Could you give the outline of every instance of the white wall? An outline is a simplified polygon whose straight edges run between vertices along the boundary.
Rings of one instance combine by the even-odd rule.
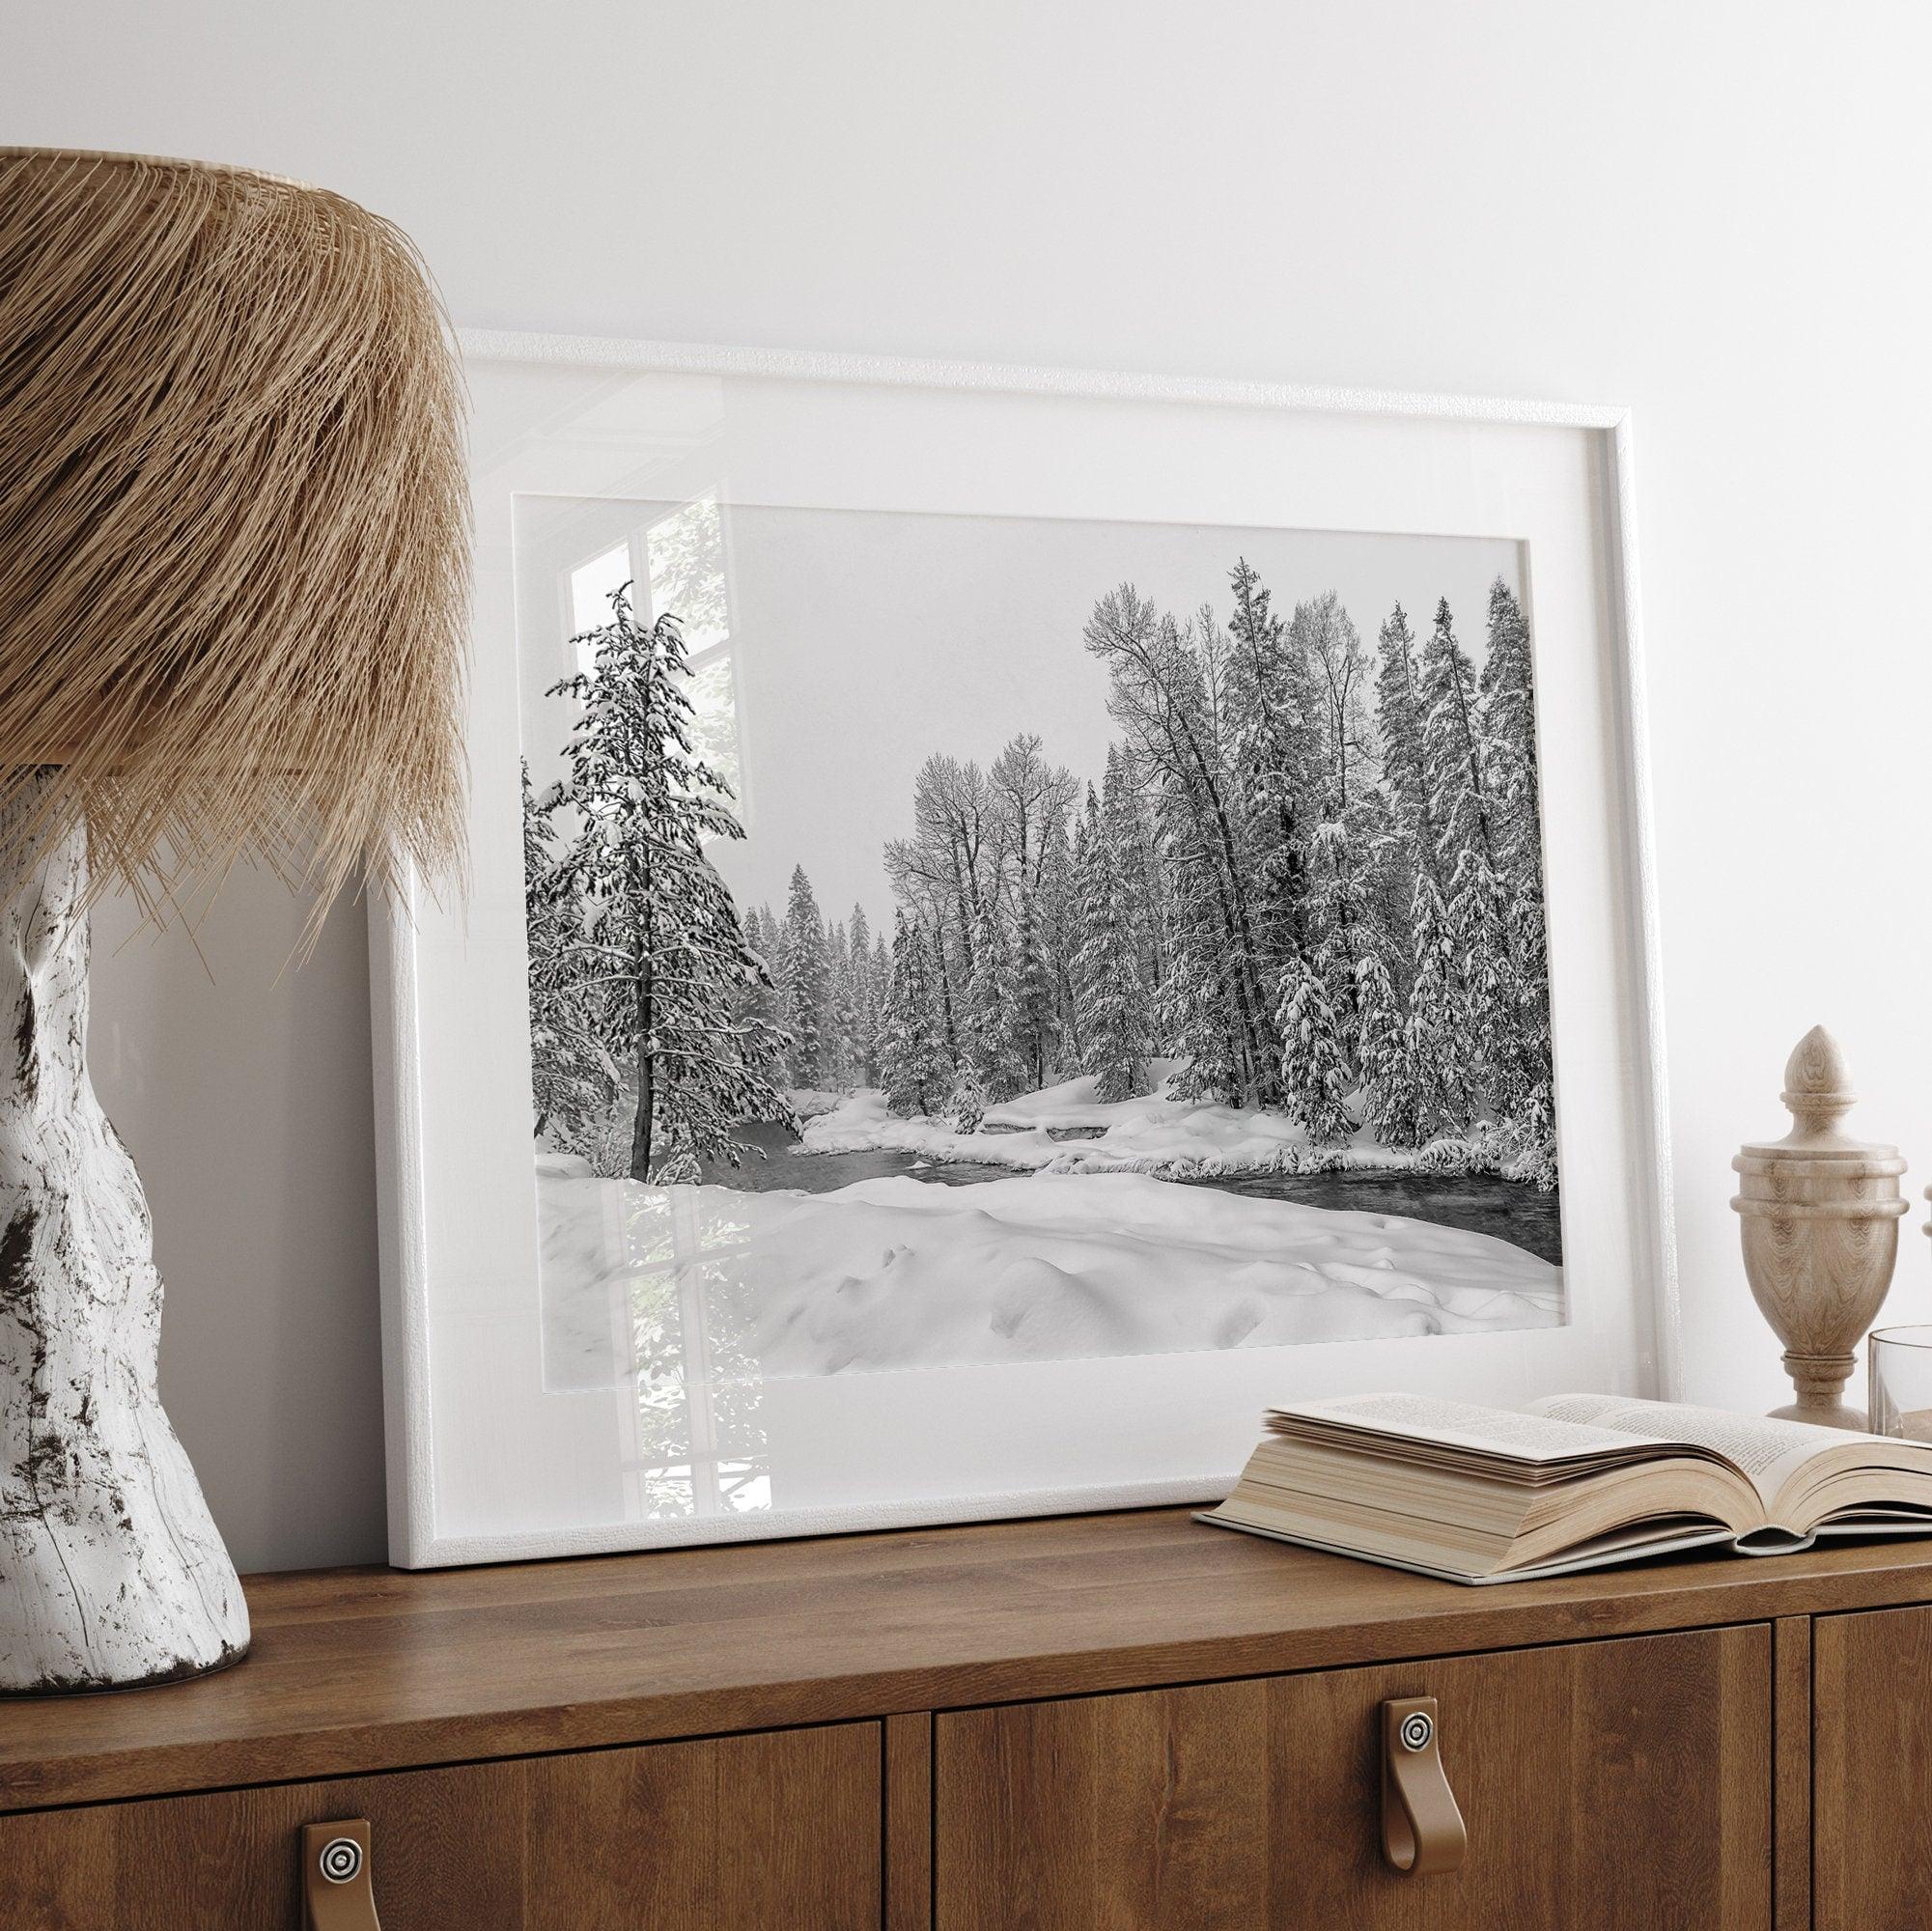
[[[402,221],[424,246],[459,321],[474,324],[1633,403],[1635,407],[1690,1393],[1749,1406],[1778,1398],[1777,1354],[1743,1287],[1727,1161],[1738,1140],[1782,1128],[1776,1098],[1786,1049],[1817,1019],[1836,1027],[1868,1098],[1854,1121],[1903,1145],[1915,1190],[1932,1176],[1932,1073],[1922,965],[1932,925],[1910,863],[1924,829],[1928,652],[1920,578],[1932,514],[1932,393],[1925,373],[1932,9],[1866,0],[1494,0],[1174,5],[1143,0],[524,1],[283,0],[71,0],[16,14],[0,80],[5,139],[165,152],[256,164],[329,184]],[[349,908],[311,966],[277,980],[300,919],[268,882],[237,885],[203,939],[216,982],[178,936],[105,958],[97,978],[99,1081],[150,1179],[170,1291],[163,1390],[243,1567],[377,1558],[381,1552],[380,1445],[362,916]],[[1915,1213],[1890,1314],[1932,1312]]]

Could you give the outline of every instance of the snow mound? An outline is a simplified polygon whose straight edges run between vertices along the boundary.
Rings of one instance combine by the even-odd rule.
[[[1093,1129],[1105,1132],[1110,1128],[1160,1115],[1171,1108],[1192,1104],[1172,1100],[1168,1089],[1181,1062],[1167,1059],[1149,1061],[1148,1071],[1155,1086],[1152,1095],[1116,1102],[1102,1102],[1097,1095],[1098,1077],[1083,1076],[986,1107],[983,1123],[994,1127],[1039,1128],[1052,1130]]]
[[[787,1089],[784,1096],[798,1117],[803,1120],[829,1113],[842,1105],[848,1096],[842,1091],[809,1088]]]
[[[1561,1272],[1513,1245],[1483,1234],[1388,1215],[1329,1209],[1185,1186],[1134,1172],[1081,1176],[1041,1172],[948,1188],[899,1175],[815,1194],[539,1175],[546,1360],[552,1385],[592,1385],[621,1373],[610,1337],[630,1326],[613,1315],[680,1301],[704,1307],[710,1344],[769,1377],[1348,1341],[1555,1326],[1562,1320]]]

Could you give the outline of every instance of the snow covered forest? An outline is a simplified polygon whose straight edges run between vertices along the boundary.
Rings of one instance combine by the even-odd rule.
[[[1171,1061],[1165,1094],[1285,1115],[1316,1149],[1365,1139],[1392,1152],[1431,1149],[1436,1163],[1554,1184],[1554,1106],[1528,632],[1517,598],[1499,578],[1492,588],[1480,674],[1442,602],[1421,638],[1398,604],[1370,649],[1332,594],[1301,604],[1284,620],[1251,569],[1236,564],[1225,618],[1209,605],[1181,620],[1121,586],[1095,604],[1083,642],[1107,669],[1117,739],[1093,780],[1055,767],[1036,737],[1017,735],[988,767],[935,753],[918,772],[910,834],[884,853],[894,904],[891,937],[871,931],[862,906],[828,923],[799,869],[782,914],[758,907],[745,920],[752,948],[774,966],[745,1009],[786,1032],[785,1077],[798,1090],[882,1087],[896,1113],[942,1117],[968,1133],[991,1106],[1086,1074],[1102,1103],[1147,1092],[1150,1066]]]
[[[666,1183],[734,1161],[741,1121],[795,1123],[795,1105],[891,1143],[888,1120],[918,1121],[983,1143],[1002,1105],[1079,1080],[1092,1109],[1145,1096],[1276,1118],[1294,1128],[1248,1160],[1321,1163],[1326,1149],[1432,1170],[1555,1183],[1554,1124],[1528,627],[1500,576],[1490,590],[1478,670],[1445,600],[1420,629],[1398,603],[1369,645],[1332,592],[1279,613],[1254,569],[1237,560],[1219,601],[1184,615],[1158,609],[1125,583],[1093,604],[1082,644],[1105,670],[1114,736],[1102,770],[1075,774],[1022,732],[987,765],[935,751],[919,770],[903,835],[882,853],[891,929],[875,929],[862,905],[827,915],[799,867],[784,907],[739,910],[704,854],[707,841],[742,836],[723,781],[694,754],[676,620],[642,629],[620,598],[589,670],[556,687],[581,707],[561,780],[524,807],[537,1133],[598,1172]],[[871,1112],[837,1101],[877,1088]]]

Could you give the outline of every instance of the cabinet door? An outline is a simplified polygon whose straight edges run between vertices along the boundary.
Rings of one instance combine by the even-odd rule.
[[[938,1931],[1756,1931],[1770,1924],[1770,1637],[1762,1625],[959,1713],[940,1718],[937,1742]],[[1380,1856],[1380,1704],[1410,1695],[1438,1698],[1440,1753],[1469,1827],[1467,1857],[1459,1870],[1422,1878],[1396,1873]]]
[[[880,1920],[881,1741],[877,1724],[854,1724],[0,1817],[0,1926],[22,1931],[301,1931],[300,1826],[362,1816],[372,1821],[370,1866],[382,1931],[876,1931]]]
[[[1813,1625],[1813,1904],[1815,1931],[1921,1931],[1932,1922],[1932,1608],[1909,1608],[1819,1617]]]

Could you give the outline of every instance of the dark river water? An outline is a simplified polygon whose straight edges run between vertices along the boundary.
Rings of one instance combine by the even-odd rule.
[[[1560,1264],[1559,1193],[1491,1176],[1448,1176],[1352,1171],[1313,1175],[1269,1174],[1227,1176],[1181,1183],[1324,1208],[1395,1215],[1472,1230],[1513,1243],[1553,1264]],[[750,1154],[738,1168],[706,1166],[705,1179],[749,1190],[791,1189],[822,1193],[865,1179],[908,1175],[926,1183],[960,1186],[1011,1175],[1020,1170],[977,1162],[922,1162],[922,1156],[897,1151],[868,1151],[829,1155],[804,1155],[789,1131],[768,1122],[745,1122],[737,1129],[742,1141],[766,1155]]]

